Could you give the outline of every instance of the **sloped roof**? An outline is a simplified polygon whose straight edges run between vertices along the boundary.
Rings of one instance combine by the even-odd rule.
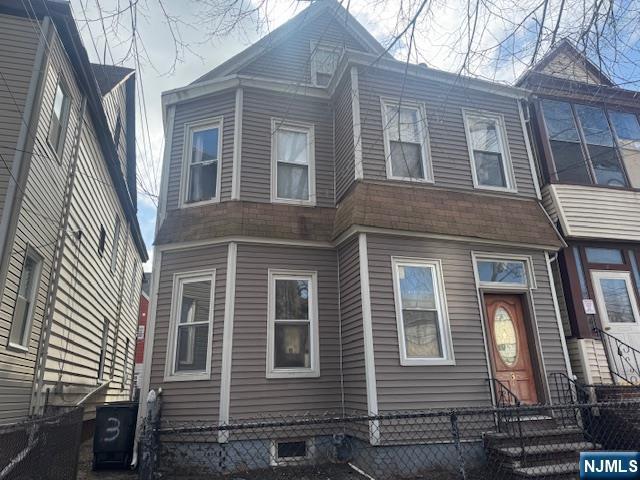
[[[91,63],[91,67],[99,87],[101,95],[103,96],[110,92],[113,88],[134,73],[136,71],[129,68],[112,65],[99,64]]]
[[[321,12],[329,12],[339,20],[341,25],[345,26],[354,36],[362,41],[374,53],[391,58],[384,47],[339,3],[335,0],[318,0],[279,27],[268,34],[246,49],[194,81],[192,85],[228,75],[241,69],[259,56],[280,44],[292,34],[310,24]]]
[[[560,41],[536,63],[533,67],[528,70],[516,81],[516,85],[523,85],[531,74],[542,74],[562,78],[573,81],[581,82],[581,78],[572,78],[564,72],[561,76],[559,72],[553,73],[549,68],[554,62],[559,60],[564,56],[568,57],[573,66],[584,70],[585,74],[594,79],[597,84],[610,87],[615,86],[614,82],[591,61],[587,58],[585,54],[579,51],[571,41],[565,38]]]

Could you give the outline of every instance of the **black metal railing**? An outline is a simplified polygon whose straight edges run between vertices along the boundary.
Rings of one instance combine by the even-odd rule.
[[[577,405],[578,407],[570,412],[574,417],[568,418],[564,415],[567,411],[561,411],[554,417],[561,423],[563,427],[574,425],[579,427],[583,430],[585,438],[591,440],[590,432],[593,421],[593,412],[591,408],[581,408],[580,405],[585,405],[591,403],[593,394],[590,391],[591,386],[584,385],[572,379],[565,372],[553,372],[548,375],[550,388],[555,396],[556,403],[560,405]]]
[[[597,327],[593,328],[603,343],[606,355],[608,360],[611,373],[618,380],[628,384],[636,384],[640,383],[640,351],[616,337]]]
[[[522,456],[525,452],[525,448],[522,427],[521,408],[510,409],[505,407],[520,407],[521,403],[517,395],[498,379],[489,377],[488,381],[492,386],[495,397],[496,406],[498,410],[496,417],[497,423],[497,428],[499,432],[505,432],[512,436],[516,436],[518,441]]]

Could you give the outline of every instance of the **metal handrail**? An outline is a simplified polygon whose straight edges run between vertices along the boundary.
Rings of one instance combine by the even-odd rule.
[[[517,434],[522,457],[525,457],[525,447],[522,429],[522,422],[520,408],[521,404],[520,400],[514,392],[507,387],[504,383],[497,379],[491,377],[486,380],[493,385],[494,392],[496,393],[497,408],[516,406],[516,418],[517,432],[512,433]],[[509,415],[505,415],[505,411],[497,414],[497,428],[500,433],[502,430],[503,426],[509,429],[509,421],[504,417],[512,417]]]
[[[629,384],[636,384],[640,383],[640,351],[616,337],[598,327],[594,327],[594,330],[603,342],[606,354],[612,375]],[[614,357],[614,353],[618,356]]]

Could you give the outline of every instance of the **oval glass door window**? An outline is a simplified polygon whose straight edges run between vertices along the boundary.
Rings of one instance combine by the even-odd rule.
[[[517,353],[517,335],[513,321],[507,310],[502,307],[498,307],[495,312],[494,317],[494,333],[496,348],[503,362],[508,366],[512,366],[516,363]]]

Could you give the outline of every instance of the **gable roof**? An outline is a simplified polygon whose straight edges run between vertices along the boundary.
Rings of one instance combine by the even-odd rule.
[[[111,65],[91,63],[91,69],[92,69],[102,96],[106,95],[108,93],[120,83],[131,76],[136,71],[129,68]]]
[[[308,25],[323,12],[329,12],[352,34],[373,52],[385,57],[391,57],[384,47],[343,7],[335,0],[318,0],[279,27],[268,34],[246,49],[194,81],[192,85],[228,75],[241,69],[263,54],[269,51],[286,40],[289,36]]]
[[[587,57],[584,53],[580,52],[570,40],[564,38],[559,42],[536,63],[533,67],[529,69],[516,81],[516,85],[523,85],[532,74],[542,74],[554,77],[561,78],[582,83],[588,83],[601,85],[609,87],[615,86],[614,82],[591,61]],[[586,77],[594,79],[594,82],[586,82],[582,79],[575,76],[575,70],[576,68],[584,71]],[[566,72],[566,67],[574,67],[573,74]],[[553,63],[558,63],[559,71],[553,71]],[[569,65],[560,63],[568,57]]]

